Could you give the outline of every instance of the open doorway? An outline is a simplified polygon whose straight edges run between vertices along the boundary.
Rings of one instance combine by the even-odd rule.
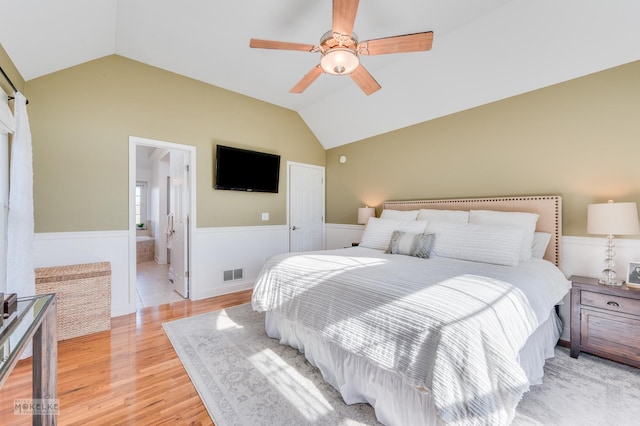
[[[130,176],[129,180],[130,194],[130,304],[132,312],[141,308],[179,301],[189,298],[190,286],[189,273],[192,254],[192,246],[190,237],[193,233],[191,221],[195,207],[195,202],[190,195],[194,193],[195,183],[195,173],[192,173],[191,163],[195,156],[195,148],[183,145],[134,137],[130,137]]]

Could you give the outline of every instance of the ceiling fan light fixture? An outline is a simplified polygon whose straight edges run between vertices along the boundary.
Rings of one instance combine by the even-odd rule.
[[[327,73],[335,75],[351,74],[359,65],[359,59],[355,51],[347,48],[336,47],[329,50],[324,53],[321,59],[320,64],[323,70]]]
[[[433,40],[433,32],[429,31],[375,39],[359,42],[353,28],[355,21],[359,0],[333,0],[332,27],[321,37],[318,45],[256,39],[250,39],[250,47],[255,48],[288,50],[321,53],[320,64],[314,66],[289,92],[294,93],[302,93],[322,74],[342,75],[349,74],[352,79],[367,96],[382,88],[379,84],[360,62],[359,56],[371,56],[396,53],[426,51],[431,49]]]

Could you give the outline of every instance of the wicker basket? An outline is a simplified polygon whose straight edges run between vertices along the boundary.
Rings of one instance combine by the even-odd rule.
[[[36,294],[57,293],[57,333],[59,341],[110,329],[111,309],[111,270],[109,262],[40,268],[35,268]]]

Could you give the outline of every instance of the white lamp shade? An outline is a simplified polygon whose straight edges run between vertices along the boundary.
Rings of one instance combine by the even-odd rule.
[[[358,211],[358,224],[367,224],[368,221],[370,217],[374,217],[375,215],[375,208],[371,207],[365,207],[363,208],[359,208]]]
[[[638,221],[638,217],[637,206],[635,202],[629,202],[615,203],[611,201],[607,203],[593,204],[588,205],[587,232],[591,234],[614,235],[632,235],[640,233],[640,227]]]

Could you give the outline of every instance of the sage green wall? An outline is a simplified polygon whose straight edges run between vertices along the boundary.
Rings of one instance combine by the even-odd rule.
[[[26,82],[25,89],[30,101],[29,112],[33,143],[35,232],[123,230],[128,228],[128,193],[129,135],[193,146],[197,149],[197,227],[267,225],[286,224],[286,161],[292,161],[324,166],[325,150],[295,112],[118,56],[112,55]],[[281,155],[280,190],[278,194],[251,193],[213,190],[213,164],[216,143],[258,150]],[[261,212],[270,212],[270,221],[261,221]]]
[[[128,225],[128,135],[197,146],[198,227],[260,225],[260,212],[269,211],[272,220],[265,224],[283,224],[286,220],[286,174],[284,168],[287,160],[322,165],[327,167],[327,223],[356,223],[356,208],[366,204],[379,207],[383,200],[530,194],[558,194],[563,196],[564,235],[586,235],[586,204],[608,200],[640,202],[640,168],[635,164],[640,154],[640,61],[326,151],[327,154],[296,113],[117,56],[106,57],[24,83],[0,45],[0,64],[30,100],[29,110],[34,148],[34,179],[36,232],[106,230],[126,229]],[[280,194],[251,194],[212,190],[214,146],[218,141],[228,144],[282,154]],[[345,164],[338,163],[340,154],[349,158]]]
[[[565,235],[586,236],[586,204],[608,200],[640,202],[640,61],[580,78],[343,146],[328,150],[326,158],[327,192],[327,223],[355,223],[357,208],[366,205],[377,207],[378,215],[382,201],[393,199],[418,199],[481,196],[554,194],[563,196],[563,230]],[[345,164],[338,163],[341,155],[348,157]]]

